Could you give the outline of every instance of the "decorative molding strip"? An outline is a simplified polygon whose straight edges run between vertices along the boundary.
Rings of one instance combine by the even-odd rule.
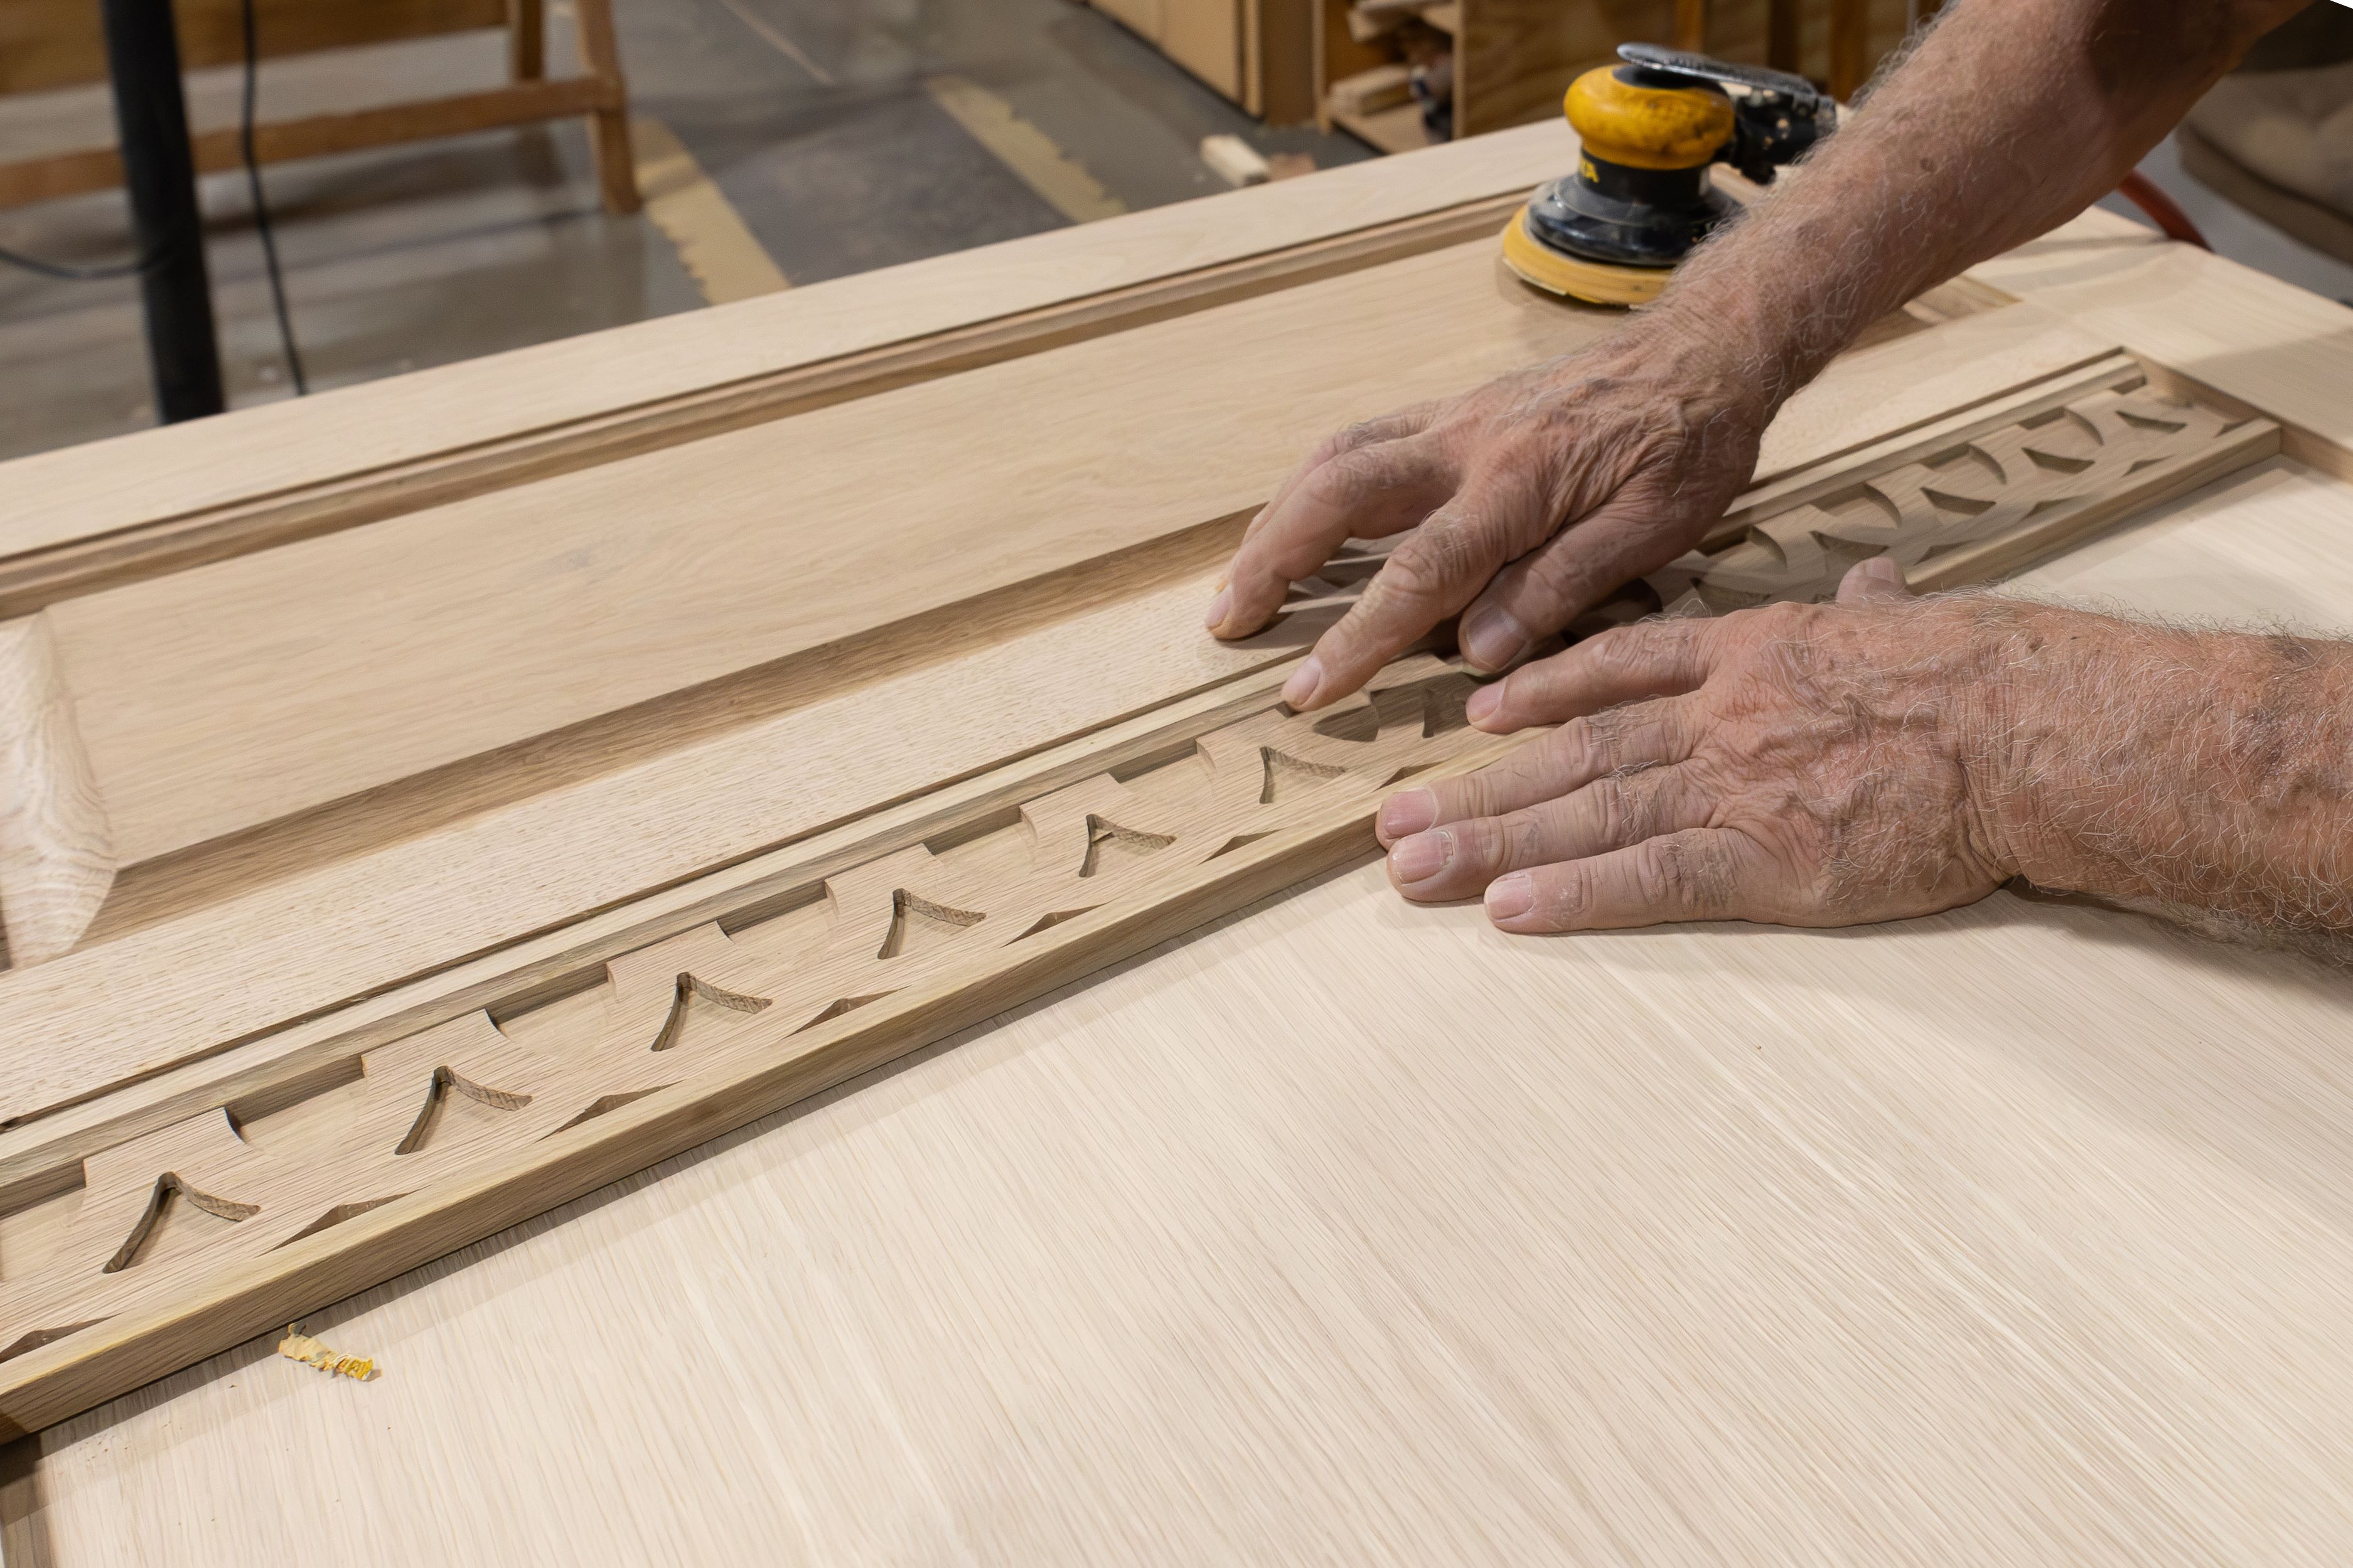
[[[0,1235],[0,1428],[17,1433],[45,1425],[751,1120],[1370,847],[1371,814],[1388,788],[1409,774],[1472,765],[1507,744],[1468,729],[1462,714],[1471,679],[1437,658],[1417,655],[1391,667],[1367,696],[1314,716],[1293,715],[1266,696],[1245,717],[1130,756],[1125,765],[950,823],[922,841],[795,886],[768,879],[710,922],[628,952],[565,984],[519,979],[517,994],[365,1051],[355,1072],[316,1080],[301,1098],[244,1117],[225,1104],[106,1149],[49,1182],[23,1184]]]
[[[1719,613],[1774,601],[1820,602],[1832,597],[1846,569],[1862,560],[1886,553],[1902,564],[1912,587],[1924,591],[1968,585],[2010,574],[2119,521],[2281,449],[2278,425],[2156,395],[2135,366],[2053,407],[2006,412],[1944,439],[1934,450],[1900,452],[1880,461],[1774,487],[1787,498],[1783,507],[1753,521],[1733,542],[1684,555],[1646,581],[1670,613]]]

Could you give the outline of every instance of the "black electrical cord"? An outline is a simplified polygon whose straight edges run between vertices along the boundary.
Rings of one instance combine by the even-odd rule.
[[[258,90],[258,32],[254,0],[242,0],[244,72],[240,121],[240,147],[283,351],[296,395],[308,395],[307,379],[292,327],[282,273],[259,172],[255,138]],[[0,247],[0,264],[16,267],[40,276],[65,281],[96,281],[136,277],[153,268],[159,258],[152,254],[127,262],[91,266],[52,262]]]
[[[135,277],[154,265],[155,258],[150,256],[126,262],[95,266],[80,266],[47,261],[0,247],[0,264],[12,266],[46,277],[65,281],[92,281]]]
[[[296,395],[307,395],[307,381],[296,341],[256,153],[255,132],[258,87],[258,34],[254,0],[242,0],[244,68],[240,132],[240,146],[248,184],[255,224],[261,245],[283,351]]]

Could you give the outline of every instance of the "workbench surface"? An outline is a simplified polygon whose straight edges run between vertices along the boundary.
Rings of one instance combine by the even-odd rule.
[[[382,1368],[368,1383],[323,1375],[253,1340],[19,1441],[0,1480],[0,1538],[11,1563],[429,1562],[2330,1563],[2353,1548],[2353,982],[2303,959],[2214,944],[2134,914],[2005,892],[1947,916],[1837,932],[1717,925],[1535,941],[1498,935],[1476,906],[1409,907],[1365,858],[305,1318],[305,1331]],[[2353,314],[2094,215],[1975,274],[1982,283],[2287,426],[2285,447],[2028,572],[2008,589],[2171,616],[2336,627],[2353,618]],[[1539,165],[1559,144],[1517,132],[1486,141]],[[1381,164],[1388,181],[1427,179],[1419,154]]]

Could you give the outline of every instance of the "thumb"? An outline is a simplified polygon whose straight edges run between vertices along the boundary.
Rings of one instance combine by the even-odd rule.
[[[1892,556],[1882,554],[1859,562],[1845,573],[1836,595],[1837,603],[1858,604],[1907,600],[1914,596],[1906,584],[1901,565]]]

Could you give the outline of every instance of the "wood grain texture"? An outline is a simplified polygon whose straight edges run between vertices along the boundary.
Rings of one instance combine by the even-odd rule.
[[[1458,679],[1440,704],[1424,673],[1371,700],[1314,720],[1256,714],[1198,742],[1198,761],[1141,763],[1029,798],[1014,824],[984,802],[881,858],[828,868],[794,858],[694,906],[715,920],[602,958],[603,986],[526,962],[405,1035],[329,1019],[350,1070],[280,1045],[280,1075],[173,1122],[146,1093],[112,1123],[122,1142],[48,1146],[57,1166],[22,1158],[8,1183],[19,1203],[0,1223],[0,1256],[18,1258],[0,1307],[0,1408],[28,1430],[365,1282],[576,1192],[590,1180],[535,1175],[548,1159],[605,1179],[679,1146],[615,1113],[658,1090],[679,1090],[645,1114],[710,1135],[715,1105],[774,1107],[737,1080],[822,1088],[839,1040],[866,1062],[890,1040],[907,1049],[1007,1000],[1006,963],[1110,962],[1102,950],[1073,947],[1124,895],[1163,926],[1193,898],[1192,872],[1219,860],[1217,880],[1305,863],[1254,860],[1256,841],[1297,826],[1288,812],[1350,808],[1360,821],[1403,770],[1451,761],[1463,743]],[[1993,529],[2083,531],[2079,494],[2114,513],[2132,496],[2156,500],[2258,444],[2206,412],[2104,390],[2063,406],[2036,425],[1978,433],[1944,468],[2058,470],[2059,489],[2023,479],[1972,515],[1959,478],[1917,463],[1871,477],[1875,493],[1927,495],[1976,528],[1931,522],[1936,541],[1894,541],[1933,563],[1933,543],[2023,552]],[[705,1077],[677,1048],[700,1003],[728,1015]],[[470,1103],[494,1110],[422,1160],[433,1126]],[[598,1130],[549,1155],[539,1145],[594,1117]],[[1796,566],[1771,519],[1754,531]],[[807,1055],[773,1053],[814,1028]],[[950,1022],[902,1027],[901,1011]],[[940,972],[962,986],[923,988]]]
[[[997,589],[1053,574],[1256,506],[1323,430],[1593,339],[1608,321],[1553,306],[1502,279],[1482,241],[405,517],[51,606],[59,659],[124,860],[146,858]],[[1430,351],[1400,360],[1377,335],[1336,331],[1409,300],[1425,301]]]
[[[385,1369],[363,1387],[275,1358],[271,1334],[43,1435],[31,1512],[8,1521],[69,1564],[317,1562],[349,1549],[414,1560],[1529,1563],[2330,1563],[2353,1551],[2352,1366],[2353,1110],[2341,1066],[2353,1014],[2342,980],[2293,960],[2200,943],[2132,916],[2000,895],[1958,914],[1848,933],[1708,927],[1529,942],[1495,934],[1475,909],[1404,906],[1368,865],[1312,886],[308,1320],[306,1329]],[[2031,574],[2025,590],[2099,594],[2183,616],[2353,604],[2353,496],[2276,458]]]
[[[1564,306],[1503,276],[1484,239],[427,510],[51,606],[59,657],[123,860],[140,861],[1104,555],[1256,506],[1324,431],[1589,342],[1616,325],[1615,313]],[[2051,317],[1999,310],[1940,324],[1863,352],[1794,399],[1768,435],[1759,473],[1922,420],[2105,352],[2106,345]],[[1417,311],[1430,342],[1410,357],[1360,324],[1406,308]],[[922,464],[909,465],[904,432],[929,432]]]
[[[2179,401],[2205,400],[2242,419],[2262,416],[2201,389],[2196,392],[2129,355],[2119,353],[2101,358],[2085,366],[2042,377],[1955,413],[1928,420],[1823,461],[1789,468],[1757,482],[1736,500],[1702,540],[1702,549],[1715,550],[1737,539],[1756,520],[1787,508],[1821,499],[1860,469],[1918,460],[1948,449],[1955,442],[2002,420],[2023,421],[2046,414],[2082,395],[2141,381],[2158,383],[2158,393]]]
[[[1269,659],[1265,647],[1219,648],[1196,633],[1206,581],[1186,584],[1015,638],[1005,647],[899,677],[859,698],[831,696],[664,746],[580,778],[545,784],[396,841],[346,848],[333,839],[264,865],[268,873],[229,895],[105,940],[42,972],[0,976],[0,1023],[55,1042],[55,1050],[0,1068],[0,1119],[47,1116],[110,1083],[226,1050],[243,1038],[494,946],[778,843],[838,816],[1102,723]],[[1942,334],[1985,330],[1971,317],[1855,356],[1791,404],[1767,441],[1767,465],[1788,471],[1810,454],[1848,446],[1858,415],[1832,426],[1809,415],[1814,397],[1838,411],[1866,405],[1899,426],[1915,424],[1914,389],[1924,381],[1970,403]],[[1998,352],[1973,359],[1980,391],[2039,365],[2073,363],[2084,345],[2065,330],[1971,340]],[[597,857],[551,858],[547,849],[622,821],[643,825]],[[257,974],[248,955],[259,948],[300,954]],[[650,709],[633,730],[658,742],[662,714]],[[944,702],[954,721],[910,722]],[[1858,395],[1850,375],[1881,385],[1878,398]],[[113,1003],[103,1009],[81,1005],[95,987]],[[992,695],[1010,689],[1029,695],[1011,706]],[[1912,374],[1922,364],[1946,367],[1934,378]]]
[[[1955,418],[2051,377],[2094,365],[2116,351],[2116,343],[2051,311],[2004,305],[1942,320],[1930,330],[1911,331],[1852,350],[1789,401],[1767,433],[1752,480],[1762,487],[1799,467],[1846,457],[1880,442]]]
[[[746,885],[716,921],[609,961],[585,989],[559,975],[548,1002],[525,984],[480,1010],[366,1052],[357,1075],[264,1115],[217,1108],[89,1156],[79,1187],[16,1211],[1,1247],[18,1259],[0,1300],[0,1420],[29,1431],[304,1311],[987,1016],[1362,850],[1377,805],[1400,778],[1451,772],[1501,747],[1462,720],[1469,679],[1426,656],[1390,668],[1363,700],[1320,715],[1291,715],[1264,686],[1256,708],[1217,728],[1163,730],[1095,759],[1104,771],[985,815],[949,820],[933,838],[828,870],[803,865]]]
[[[262,1033],[714,868],[1289,658],[1320,621],[1312,612],[1243,644],[1216,644],[1198,631],[1210,582],[1204,577],[1062,619],[986,647],[806,702],[602,773],[468,814],[442,829],[284,870],[230,900],[0,979],[0,1008],[9,1037],[44,1037],[53,1048],[0,1061],[0,1123],[43,1116],[123,1079],[146,1077]],[[0,1133],[0,1149],[46,1139],[54,1129]],[[606,837],[602,854],[575,854],[584,833]],[[250,955],[265,949],[285,956],[258,970]],[[1007,689],[1029,693],[1018,705],[998,700]],[[242,1059],[230,1057],[215,1068],[232,1074]]]
[[[247,412],[220,430],[168,427],[0,465],[0,483],[11,499],[0,557],[385,468],[918,337],[1408,217],[1486,195],[1523,193],[1573,162],[1575,141],[1564,123],[1449,145],[1402,169],[1360,164],[866,274],[804,289],[477,360]]]
[[[92,778],[69,697],[58,676],[48,623],[37,616],[0,624],[0,927],[5,927],[11,968],[42,963],[69,950],[87,929],[105,898],[118,867],[103,805]]]
[[[0,560],[0,614],[36,609],[56,600],[260,550],[776,419],[1438,248],[1487,232],[1523,198],[1516,189],[1504,198],[1485,198],[1228,261],[702,388],[530,432],[85,538],[68,539]]]

